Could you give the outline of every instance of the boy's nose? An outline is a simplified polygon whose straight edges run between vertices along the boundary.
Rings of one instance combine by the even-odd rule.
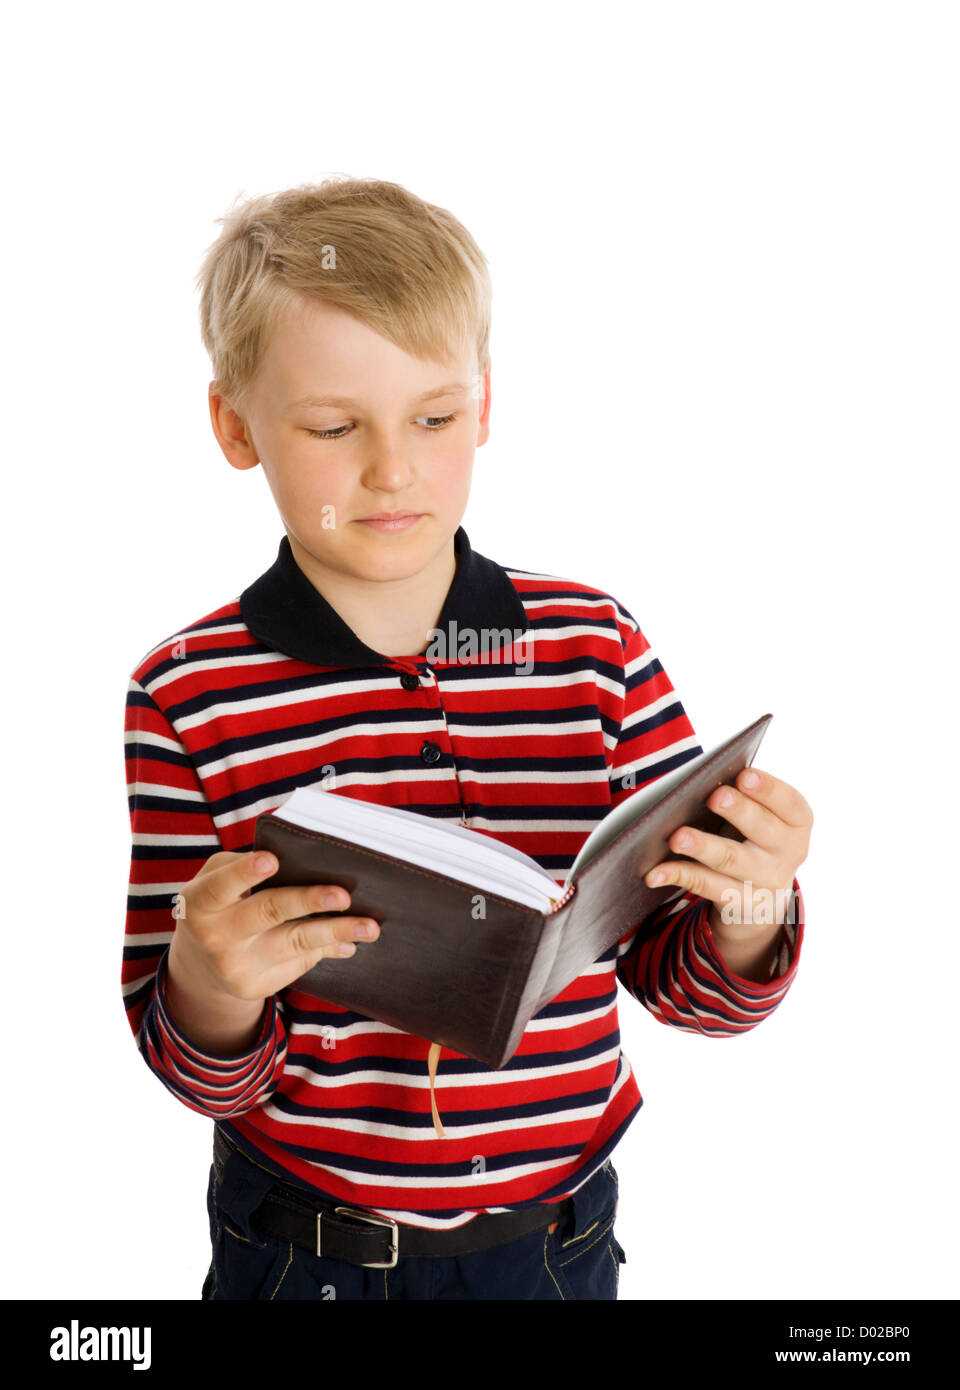
[[[363,481],[368,487],[391,491],[398,491],[410,484],[413,475],[411,467],[403,449],[399,446],[381,442],[369,457],[363,473]]]

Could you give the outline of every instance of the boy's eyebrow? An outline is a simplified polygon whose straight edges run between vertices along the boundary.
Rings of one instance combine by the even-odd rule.
[[[361,403],[350,398],[330,395],[321,396],[307,396],[290,403],[288,408],[292,409],[310,406],[325,406],[346,407],[355,406]],[[415,398],[415,405],[446,395],[464,391],[468,389],[469,383],[459,382],[453,382],[430,390]]]

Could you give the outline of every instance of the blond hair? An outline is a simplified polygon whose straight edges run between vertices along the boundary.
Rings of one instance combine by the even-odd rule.
[[[478,373],[483,374],[488,366],[492,288],[486,259],[469,232],[448,210],[427,203],[394,182],[337,177],[234,203],[222,219],[222,231],[206,251],[196,283],[200,293],[201,331],[219,391],[241,415],[276,322],[286,306],[303,297],[336,304],[413,356],[452,361],[466,346],[476,344]]]

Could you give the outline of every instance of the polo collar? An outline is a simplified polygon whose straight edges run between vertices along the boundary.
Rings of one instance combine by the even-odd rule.
[[[315,665],[354,667],[394,664],[402,659],[380,654],[364,644],[297,565],[287,535],[283,535],[275,563],[242,592],[239,602],[241,616],[252,635],[266,645],[295,659]],[[436,625],[455,643],[454,633],[477,631],[482,651],[501,647],[503,639],[495,634],[506,628],[512,634],[528,630],[528,620],[522,601],[503,567],[473,550],[465,531],[461,526],[454,535],[456,570]],[[484,640],[481,635],[485,629],[490,635]]]

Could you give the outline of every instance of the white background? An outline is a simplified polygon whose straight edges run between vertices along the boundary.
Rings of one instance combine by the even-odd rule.
[[[706,747],[768,710],[775,716],[756,763],[800,788],[816,814],[810,857],[798,872],[809,916],[801,971],[778,1012],[745,1037],[714,1041],[662,1026],[621,990],[620,1024],[646,1102],[618,1149],[623,1298],[956,1298],[955,542],[960,294],[956,6],[930,3],[798,3],[259,5],[231,4],[36,6],[9,22],[5,79],[5,621],[4,1210],[6,1298],[198,1298],[210,1257],[205,1196],[213,1124],[175,1101],[140,1059],[122,1009],[120,969],[129,845],[121,728],[127,676],[151,645],[230,599],[272,562],[282,529],[263,477],[229,469],[210,431],[194,276],[231,200],[341,173],[390,179],[455,212],[489,256],[495,286],[491,425],[464,523],[475,548],[503,564],[577,579],[618,596],[651,639]]]

